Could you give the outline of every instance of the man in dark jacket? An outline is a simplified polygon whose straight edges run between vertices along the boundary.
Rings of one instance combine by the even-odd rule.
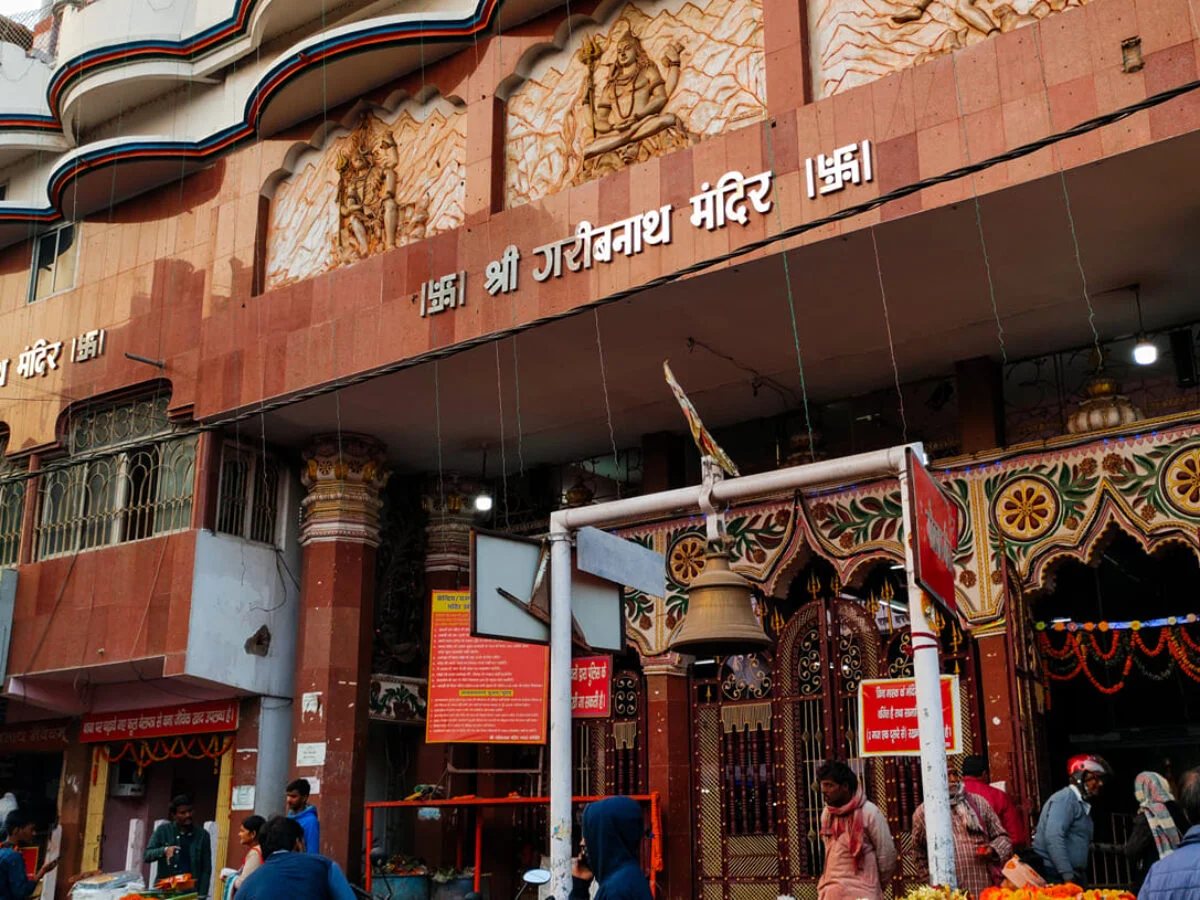
[[[584,851],[576,861],[570,900],[587,900],[591,881],[594,877],[600,885],[595,900],[651,900],[649,885],[640,863],[641,842],[645,831],[641,806],[630,797],[616,796],[592,803],[584,810],[582,827]]]
[[[148,864],[159,863],[158,878],[188,874],[193,877],[198,897],[204,900],[208,895],[212,872],[212,854],[209,835],[202,829],[195,828],[193,824],[193,807],[191,798],[186,795],[178,795],[172,799],[169,808],[169,820],[156,828],[143,855],[144,862]]]
[[[273,816],[259,832],[260,845],[265,862],[244,880],[237,892],[237,900],[354,900],[354,895],[346,878],[336,863],[320,854],[304,851],[304,834],[300,824],[293,818]]]
[[[1178,848],[1152,865],[1138,895],[1139,900],[1200,900],[1200,824],[1190,828]],[[1180,782],[1179,801],[1189,821],[1200,822],[1200,769],[1193,769],[1184,774]]]

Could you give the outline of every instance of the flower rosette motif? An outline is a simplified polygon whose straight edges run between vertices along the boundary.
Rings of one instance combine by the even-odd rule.
[[[1200,517],[1200,446],[1192,445],[1182,448],[1170,457],[1161,469],[1160,482],[1161,495],[1175,512],[1190,518]]]
[[[1026,542],[1036,540],[1051,531],[1058,523],[1061,511],[1061,506],[1057,493],[1051,483],[1041,477],[1026,475],[1014,479],[1002,487],[993,503],[992,514],[997,528],[1007,537],[1015,541]]]
[[[696,533],[688,533],[678,538],[672,546],[668,555],[668,568],[672,580],[683,587],[689,586],[694,578],[701,572],[704,566],[706,552],[705,539]]]

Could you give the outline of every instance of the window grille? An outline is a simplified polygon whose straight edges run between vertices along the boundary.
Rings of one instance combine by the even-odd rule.
[[[33,302],[74,287],[78,257],[78,227],[73,223],[67,223],[37,238],[34,243],[28,301]]]
[[[80,415],[71,425],[69,446],[73,455],[87,454],[86,460],[50,468],[41,475],[39,523],[37,529],[37,557],[41,559],[151,537],[188,528],[191,519],[196,445],[195,436],[167,437],[173,429],[167,419],[167,398],[159,397],[127,402]]]
[[[0,567],[15,565],[18,561],[24,497],[26,481],[21,475],[22,470],[9,461],[6,456],[7,448],[7,438],[0,438]]]
[[[273,455],[256,452],[233,443],[226,443],[222,449],[216,530],[252,541],[271,544],[276,544],[276,529],[279,501],[280,466]]]

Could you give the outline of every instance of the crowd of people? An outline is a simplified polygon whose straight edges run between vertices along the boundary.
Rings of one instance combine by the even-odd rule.
[[[1031,841],[1022,817],[1006,793],[990,784],[986,759],[976,756],[965,759],[961,771],[951,765],[948,774],[955,873],[958,886],[978,897],[989,886],[1032,888],[1068,883],[1087,888],[1093,835],[1092,805],[1111,778],[1111,769],[1099,755],[1074,756],[1068,763],[1068,783],[1044,803]],[[1178,803],[1166,779],[1156,772],[1142,772],[1134,781],[1138,810],[1128,841],[1116,849],[1127,855],[1140,900],[1200,900],[1200,824],[1191,828],[1190,822],[1200,823],[1200,770],[1190,771],[1182,778]],[[884,814],[866,798],[854,772],[843,762],[827,762],[816,773],[825,804],[820,831],[825,847],[825,866],[817,888],[819,900],[882,900],[898,855]],[[919,865],[927,874],[925,809],[923,803],[913,812],[912,848]]]
[[[985,757],[974,756],[948,770],[954,863],[958,886],[978,898],[989,885],[1028,888],[1070,883],[1086,888],[1093,842],[1092,805],[1112,778],[1111,768],[1097,755],[1081,755],[1068,762],[1068,783],[1045,800],[1031,838],[1023,817],[1006,792],[992,785]],[[287,896],[291,900],[353,900],[355,894],[337,863],[320,854],[320,824],[307,779],[297,779],[286,787],[286,815],[246,817],[238,834],[246,855],[239,870],[224,870],[224,900],[265,900]],[[1168,780],[1156,772],[1139,773],[1132,786],[1139,809],[1126,843],[1107,850],[1123,852],[1129,860],[1139,900],[1200,900],[1200,768],[1181,777],[1177,801]],[[825,850],[823,872],[818,883],[818,900],[883,900],[899,856],[885,816],[866,796],[856,772],[844,762],[828,761],[815,771],[824,803],[819,831]],[[581,854],[575,861],[572,900],[647,900],[652,895],[640,864],[644,828],[641,806],[629,797],[613,797],[590,804],[583,812]],[[209,836],[194,825],[192,799],[182,794],[171,801],[168,820],[156,828],[142,857],[145,863],[159,863],[159,875],[192,875],[198,896],[207,898],[212,868]],[[8,812],[0,851],[0,900],[27,900],[58,860],[50,860],[30,877],[19,848],[31,842],[36,824],[29,813],[17,807]],[[923,802],[912,815],[912,848],[919,867],[927,867],[925,810]]]

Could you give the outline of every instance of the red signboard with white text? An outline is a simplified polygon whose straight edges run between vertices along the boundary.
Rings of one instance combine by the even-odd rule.
[[[914,544],[914,573],[917,583],[944,609],[953,615],[957,615],[954,556],[958,538],[957,507],[943,492],[930,474],[915,456],[909,447],[906,451],[909,492],[909,504]]]
[[[572,716],[576,718],[604,718],[610,716],[612,660],[611,656],[591,656],[572,659],[571,696]]]
[[[864,757],[873,756],[920,756],[920,751],[915,680],[911,678],[864,680],[860,683],[858,710],[859,755]],[[957,676],[943,675],[941,679],[942,705],[947,754],[951,755],[961,753],[962,725]]]
[[[471,595],[469,591],[434,591],[432,599],[430,660],[426,722],[426,742],[543,744],[547,737],[548,672],[549,654],[547,646],[473,637],[471,633]]]
[[[60,752],[68,746],[68,723],[64,720],[40,721],[0,726],[0,755],[7,754],[45,752]]]
[[[147,709],[88,715],[83,717],[80,740],[85,743],[126,740],[148,739],[206,733],[236,731],[238,724],[238,701],[233,699],[201,703],[183,704]]]

